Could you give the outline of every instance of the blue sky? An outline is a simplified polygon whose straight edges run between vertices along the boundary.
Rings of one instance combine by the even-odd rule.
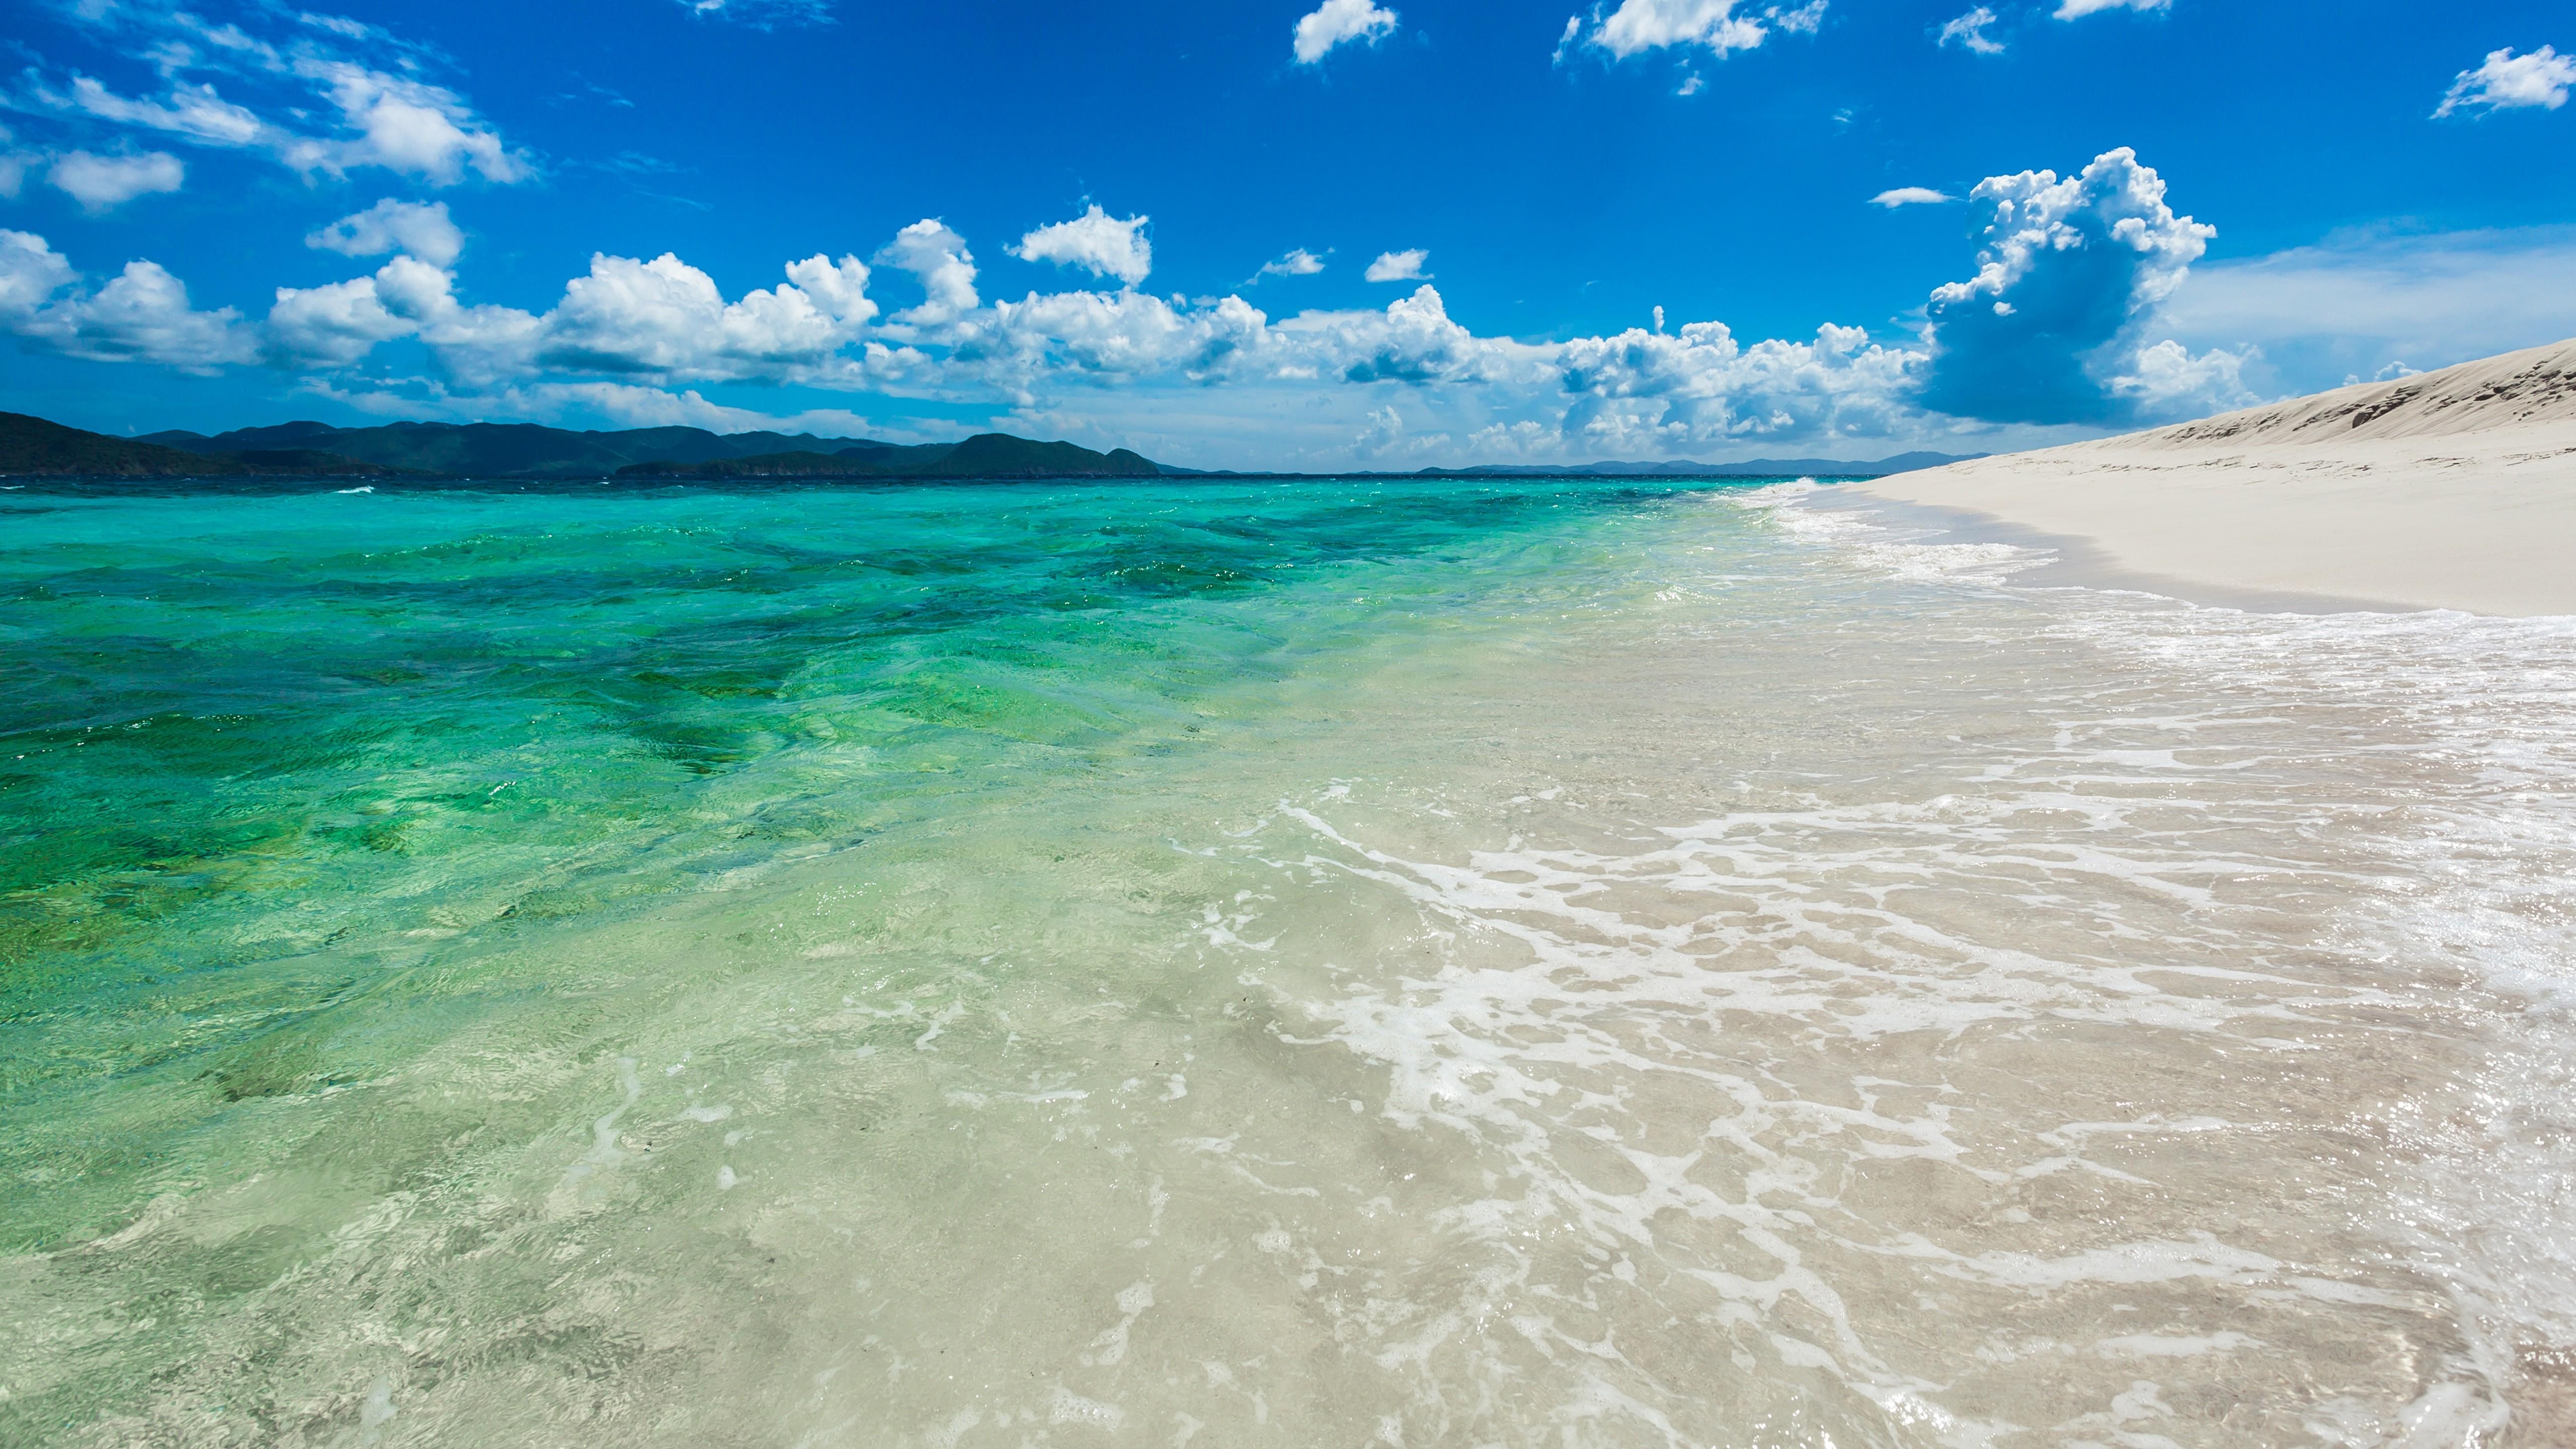
[[[386,418],[797,427],[916,440],[1000,427],[1204,466],[1284,467],[1984,450],[2084,436],[2576,335],[2576,28],[2563,4],[2250,6],[2217,0],[1761,4],[1722,0],[1199,3],[564,0],[424,6],[25,0],[9,9],[0,107],[0,379],[12,408],[112,432]]]

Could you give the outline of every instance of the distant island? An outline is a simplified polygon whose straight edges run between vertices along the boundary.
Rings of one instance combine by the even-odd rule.
[[[721,434],[687,426],[580,432],[531,424],[399,422],[357,429],[304,421],[206,435],[177,429],[127,438],[80,430],[23,414],[0,413],[0,477],[118,480],[253,479],[453,480],[778,481],[784,482],[1153,477],[1250,479],[1315,475],[1194,469],[1161,465],[1121,447],[1104,454],[1075,444],[987,432],[959,442],[905,445],[876,440],[765,432]],[[1519,476],[1875,477],[1960,462],[1960,456],[1915,451],[1872,462],[1808,458],[1714,464],[1686,461],[1481,466],[1396,473],[1360,471],[1329,476],[1384,478]]]
[[[1055,478],[1160,476],[1167,470],[1123,447],[1105,455],[1064,441],[1040,442],[992,432],[954,443],[901,446],[865,440],[827,454],[811,448],[700,461],[658,460],[621,466],[613,476],[621,479],[672,480],[912,478]]]

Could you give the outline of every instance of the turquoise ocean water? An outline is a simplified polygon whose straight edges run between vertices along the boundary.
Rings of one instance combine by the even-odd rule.
[[[2269,617],[2009,582],[2017,550],[1920,540],[1771,487],[1516,480],[795,488],[0,493],[0,1433],[7,1444],[1778,1444],[2531,1442],[2576,1418],[2565,1043],[2571,633],[2558,621]]]

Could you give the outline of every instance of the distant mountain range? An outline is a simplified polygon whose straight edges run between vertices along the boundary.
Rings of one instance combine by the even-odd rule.
[[[685,427],[580,432],[529,424],[395,423],[359,429],[301,421],[209,435],[175,429],[130,439],[72,429],[27,415],[0,413],[0,476],[123,478],[617,479],[631,481],[1192,476],[1249,478],[1297,475],[1205,471],[1162,466],[1123,448],[1102,454],[1067,442],[1040,442],[995,432],[953,443],[901,445],[875,440],[764,432],[721,434]],[[1718,477],[1881,476],[1962,461],[1951,455],[1915,451],[1870,463],[1822,459],[1757,460],[1733,464],[1614,462],[1548,466],[1498,465],[1345,476],[1695,476]]]
[[[828,453],[805,449],[695,462],[671,460],[639,463],[620,468],[614,476],[623,479],[1031,478],[1036,477],[1157,476],[1166,470],[1123,447],[1104,455],[1066,442],[1038,442],[998,433],[973,436],[959,443],[901,446],[866,441]]]
[[[676,480],[1111,477],[1158,475],[1158,466],[1125,448],[1104,454],[1065,442],[1041,442],[995,433],[951,443],[906,446],[871,440],[760,432],[723,435],[687,427],[578,432],[529,424],[398,423],[360,429],[302,421],[210,435],[174,430],[129,439],[78,430],[26,415],[0,413],[0,476],[129,479],[221,478],[526,479],[612,478],[647,482]]]
[[[326,452],[358,462],[442,475],[506,478],[600,478],[639,463],[708,463],[759,454],[805,450],[828,452],[864,441],[767,432],[721,435],[695,428],[671,427],[605,432],[578,432],[530,424],[457,424],[404,422],[363,428],[341,428],[317,422],[302,421],[232,431],[210,436],[182,430],[147,434],[135,440],[210,456],[235,456],[251,452],[289,448]]]
[[[70,428],[27,415],[0,412],[0,476],[141,479],[248,477],[321,477],[328,478],[424,476],[407,469],[352,459],[338,454],[298,448],[247,448],[233,453],[210,455]]]
[[[155,433],[136,440],[213,457],[236,457],[283,448],[310,449],[367,464],[453,477],[546,479],[611,477],[630,480],[1150,476],[1162,470],[1124,448],[1105,455],[1067,442],[1038,442],[993,432],[959,442],[904,446],[876,440],[765,432],[722,434],[686,427],[577,432],[531,424],[398,423],[354,430],[307,421],[208,436],[186,432]]]

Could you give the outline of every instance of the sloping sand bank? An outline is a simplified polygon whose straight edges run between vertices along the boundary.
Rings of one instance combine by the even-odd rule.
[[[2387,382],[2361,385],[2163,429],[1845,485],[1834,492],[1973,513],[2021,532],[2071,541],[2081,569],[2187,597],[2300,599],[2523,616],[2576,613],[2576,340]]]

